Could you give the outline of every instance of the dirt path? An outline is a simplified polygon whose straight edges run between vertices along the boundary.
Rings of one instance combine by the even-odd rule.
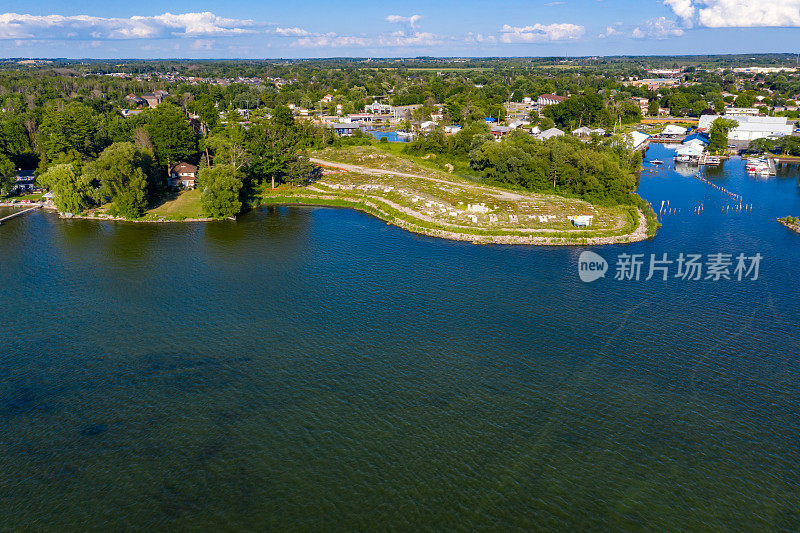
[[[487,186],[475,185],[464,182],[455,182],[423,175],[406,173],[390,170],[379,169],[343,163],[329,161],[316,158],[309,158],[311,162],[323,166],[335,168],[353,172],[376,176],[392,175],[402,177],[406,177],[425,180],[433,182],[462,188],[474,191],[482,191],[499,200],[509,200],[513,201],[526,199],[535,200],[539,197],[520,194]]]

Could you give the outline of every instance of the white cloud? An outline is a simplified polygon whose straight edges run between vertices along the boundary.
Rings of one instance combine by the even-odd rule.
[[[610,37],[614,35],[617,35],[621,33],[618,28],[623,24],[621,22],[617,22],[612,26],[607,26],[605,32],[598,35],[598,37],[602,39]]]
[[[251,20],[233,19],[219,17],[210,12],[176,14],[166,13],[155,16],[135,16],[127,18],[109,18],[84,15],[63,16],[59,15],[37,15],[10,13],[0,14],[0,39],[13,39],[17,40],[44,39],[114,40],[123,39],[147,39],[181,37],[218,37],[247,34],[255,32],[257,27],[264,26]]]
[[[282,35],[295,36],[301,37],[292,43],[292,46],[304,48],[336,48],[357,47],[378,49],[379,48],[426,47],[442,44],[445,39],[432,33],[416,31],[417,22],[422,19],[421,15],[402,16],[398,15],[388,15],[385,20],[391,23],[400,25],[400,29],[389,33],[384,33],[372,36],[353,36],[341,35],[335,32],[323,33],[312,33],[300,28],[278,28],[274,31]]]
[[[664,4],[670,7],[675,14],[676,15],[688,23],[690,24],[695,14],[695,7],[693,3],[694,0],[664,0]]]
[[[800,0],[665,0],[664,3],[688,26],[695,24],[706,27],[715,28],[738,27],[800,27]]]
[[[388,15],[385,20],[392,23],[407,25],[412,28],[416,27],[416,24],[422,19],[421,15],[416,14],[407,17],[399,15]]]
[[[676,21],[662,17],[658,17],[647,21],[641,26],[635,28],[632,32],[631,36],[638,39],[651,38],[660,40],[683,35],[685,30],[678,26]]]
[[[585,27],[568,23],[557,23],[546,25],[536,23],[531,26],[515,27],[505,24],[500,31],[501,35],[500,40],[505,43],[515,43],[520,42],[535,43],[559,41],[573,40],[578,39],[585,34]]]
[[[366,38],[353,36],[343,36],[332,32],[325,34],[315,34],[300,38],[293,42],[292,46],[303,48],[330,48],[353,47],[366,47],[370,45],[370,41]]]
[[[294,36],[292,37],[308,36],[312,34],[308,31],[298,27],[292,27],[286,28],[276,27],[274,31],[278,34],[284,36]]]

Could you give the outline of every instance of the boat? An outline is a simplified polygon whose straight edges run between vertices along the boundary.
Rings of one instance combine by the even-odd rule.
[[[650,161],[650,163],[654,165],[662,165],[663,163],[664,162],[658,159],[655,159]]]

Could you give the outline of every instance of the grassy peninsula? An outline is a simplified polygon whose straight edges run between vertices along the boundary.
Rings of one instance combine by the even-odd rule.
[[[396,147],[384,151],[383,142],[375,145],[329,148],[311,153],[311,161],[323,168],[321,178],[305,186],[262,189],[262,203],[267,204],[299,204],[354,208],[366,212],[407,230],[436,237],[482,243],[544,245],[606,244],[640,241],[655,234],[656,222],[653,215],[636,205],[594,205],[584,200],[549,194],[532,193],[522,189],[476,182],[396,153]],[[591,215],[592,223],[587,227],[575,227],[568,217]]]

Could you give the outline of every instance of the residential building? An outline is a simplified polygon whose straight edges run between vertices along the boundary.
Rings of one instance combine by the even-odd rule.
[[[568,98],[566,97],[550,94],[546,94],[544,95],[540,95],[537,100],[537,105],[540,109],[547,106],[551,105],[555,105],[564,101]]]
[[[564,131],[554,127],[541,132],[538,136],[541,140],[546,140],[553,137],[560,137],[565,135]]]
[[[647,98],[637,97],[631,97],[631,101],[637,104],[639,108],[642,115],[645,116],[649,113],[648,112],[649,101]]]
[[[131,107],[143,107],[148,105],[148,101],[138,95],[130,94],[126,96],[126,100]]]
[[[155,91],[152,93],[147,93],[142,95],[141,98],[145,100],[147,104],[150,108],[154,108],[158,106],[164,99],[167,94],[166,91]]]
[[[494,135],[496,140],[499,140],[504,137],[510,132],[514,129],[508,126],[492,125],[489,131]]]
[[[168,182],[169,186],[176,187],[180,187],[186,189],[194,189],[196,185],[196,179],[198,168],[197,166],[183,162],[174,166],[171,170]]]

